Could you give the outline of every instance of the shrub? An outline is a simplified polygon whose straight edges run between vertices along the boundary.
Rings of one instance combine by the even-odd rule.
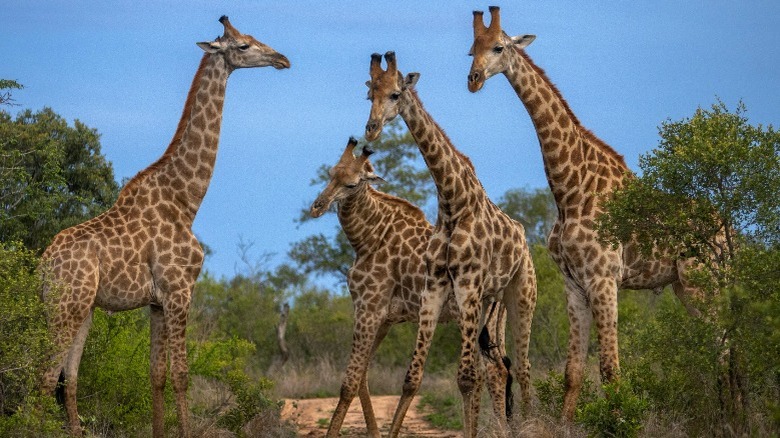
[[[643,419],[648,405],[645,400],[635,395],[629,382],[624,379],[620,379],[603,386],[605,397],[585,404],[577,410],[577,421],[583,424],[586,429],[590,432],[590,436],[619,437],[628,438],[637,436],[643,425]]]
[[[544,413],[553,417],[560,417],[563,407],[563,401],[565,392],[564,387],[564,374],[550,369],[546,378],[534,381],[535,386],[540,406],[540,410]],[[596,399],[596,394],[591,380],[586,376],[583,380],[582,388],[578,400],[578,408],[582,407],[586,404],[592,402]]]
[[[86,343],[78,377],[78,407],[85,427],[97,434],[119,435],[136,434],[149,428],[151,413],[151,386],[149,378],[150,336],[148,309],[139,309],[110,314],[97,308],[93,315],[93,324]],[[172,406],[173,402],[170,391],[166,391],[166,412],[173,423],[175,416]]]
[[[48,366],[53,346],[47,330],[44,306],[39,298],[41,282],[35,271],[38,261],[34,254],[19,243],[0,243],[0,431],[13,436],[55,436],[61,427],[61,416],[52,396],[39,396],[38,390],[40,379],[44,369]]]
[[[3,308],[0,312],[0,412],[11,412],[18,406],[39,380],[41,370],[46,366],[46,359],[51,352],[52,344],[49,338],[45,321],[45,309],[38,296],[40,290],[41,282],[35,271],[37,264],[37,258],[20,244],[0,244],[0,304]]]

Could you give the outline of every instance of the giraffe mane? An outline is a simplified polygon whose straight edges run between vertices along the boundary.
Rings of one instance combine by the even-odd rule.
[[[154,172],[168,162],[175,146],[181,141],[188,124],[196,98],[197,90],[205,65],[208,61],[210,55],[206,52],[202,58],[189,90],[182,114],[173,137],[168,147],[162,156],[149,166],[136,174],[121,190],[119,196],[121,198],[123,194],[139,184],[146,176]]]
[[[408,212],[418,219],[427,221],[425,215],[419,207],[404,199],[378,190],[369,185],[369,193],[376,199],[383,203],[399,207],[401,209]]]
[[[428,116],[431,120],[431,121],[437,129],[437,130],[441,132],[445,142],[452,146],[455,153],[466,165],[476,176],[476,171],[474,166],[470,158],[458,150],[454,145],[446,133],[438,124],[435,119],[428,114]],[[419,97],[415,89],[411,88],[407,88],[411,94],[411,95],[417,102],[423,110],[427,113],[422,102]]]
[[[583,126],[577,117],[574,113],[556,85],[551,81],[543,69],[534,63],[524,50],[513,46],[514,49],[531,67],[548,85],[554,94],[561,102],[566,113],[570,118],[577,131],[581,133],[587,141],[595,145],[601,150],[618,161],[625,169],[628,169],[624,157],[608,144],[595,135],[592,131]]]

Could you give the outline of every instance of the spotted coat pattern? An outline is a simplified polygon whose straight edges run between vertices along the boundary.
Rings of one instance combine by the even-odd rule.
[[[595,227],[595,220],[603,211],[601,204],[605,196],[621,186],[631,174],[621,155],[582,126],[556,87],[522,49],[536,38],[531,34],[510,38],[501,28],[499,7],[490,6],[491,22],[489,28],[484,25],[482,11],[474,11],[474,42],[470,53],[474,58],[468,78],[469,89],[473,92],[480,90],[488,78],[499,73],[503,73],[526,108],[534,124],[541,148],[547,179],[558,208],[558,217],[548,238],[549,251],[564,276],[570,327],[568,353],[565,375],[565,394],[563,417],[572,419],[582,383],[591,325],[595,322],[600,349],[600,372],[603,382],[616,378],[619,370],[617,329],[617,289],[653,289],[659,291],[669,283],[691,314],[699,313],[692,304],[702,295],[686,281],[685,271],[692,261],[673,257],[648,258],[641,255],[635,244],[629,243],[613,248],[600,242]]]
[[[373,189],[370,183],[382,181],[375,173],[368,157],[371,153],[365,146],[360,157],[353,156],[357,141],[352,137],[338,163],[329,172],[331,180],[311,206],[311,215],[318,218],[335,202],[338,207],[338,218],[344,232],[355,251],[355,260],[346,277],[353,302],[355,319],[352,348],[346,373],[341,389],[339,402],[332,416],[327,435],[336,437],[355,394],[359,395],[368,428],[368,436],[380,437],[371,405],[366,378],[367,368],[374,353],[392,326],[404,322],[419,322],[421,294],[425,284],[425,271],[424,256],[433,228],[420,209],[405,200]],[[487,363],[486,373],[495,414],[499,417],[506,413],[505,394],[508,371],[501,360],[503,352],[503,312],[497,311],[487,323],[491,339],[498,344],[498,348],[487,352],[493,356]],[[457,313],[456,302],[450,296],[439,318],[441,322],[452,321]]]
[[[434,180],[438,195],[438,218],[425,254],[426,284],[422,300],[416,349],[407,374],[401,399],[391,427],[390,436],[396,435],[413,396],[421,383],[424,365],[440,312],[447,297],[453,293],[458,309],[458,321],[461,332],[461,355],[458,372],[458,383],[464,402],[464,432],[466,436],[476,436],[476,407],[478,400],[475,385],[479,358],[477,344],[483,301],[488,296],[504,303],[514,343],[514,363],[524,405],[530,400],[530,365],[527,358],[532,316],[536,301],[536,280],[523,226],[506,215],[489,199],[469,159],[455,148],[444,132],[425,110],[414,88],[420,74],[412,73],[404,77],[397,69],[394,52],[385,53],[387,71],[382,70],[380,54],[372,55],[368,98],[372,101],[371,115],[366,128],[366,138],[372,140],[378,137],[384,123],[400,114],[413,136]]]
[[[65,402],[71,434],[80,436],[81,430],[76,405],[78,367],[94,310],[97,306],[110,312],[151,306],[151,382],[153,399],[152,422],[154,437],[163,437],[163,393],[167,370],[166,357],[170,358],[170,373],[176,400],[180,436],[189,436],[186,393],[188,382],[188,367],[186,359],[185,332],[192,289],[200,272],[204,254],[190,227],[208,188],[216,158],[227,78],[235,68],[269,66],[286,69],[290,63],[285,57],[248,35],[240,34],[223,15],[224,35],[213,42],[198,43],[206,52],[194,77],[177,130],[170,145],[161,158],[130,180],[121,191],[115,204],[101,215],[60,232],[43,254],[41,269],[47,285],[43,292],[43,299],[53,305],[48,320],[57,348],[53,366],[43,376],[43,391],[54,391],[61,371],[65,379]]]

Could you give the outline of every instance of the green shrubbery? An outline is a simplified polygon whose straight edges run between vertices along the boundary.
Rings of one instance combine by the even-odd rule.
[[[56,436],[61,429],[63,417],[51,396],[42,397],[37,391],[43,370],[48,366],[52,348],[46,324],[45,309],[39,297],[41,282],[35,272],[37,260],[33,253],[23,247],[21,243],[0,243],[0,431],[8,435],[25,437],[44,436]]]

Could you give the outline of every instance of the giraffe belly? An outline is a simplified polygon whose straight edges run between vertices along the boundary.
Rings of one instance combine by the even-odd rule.
[[[674,260],[668,257],[664,257],[656,258],[642,255],[632,243],[624,246],[622,251],[623,261],[623,274],[620,287],[627,289],[659,289],[677,280],[678,276],[676,264]]]
[[[101,278],[95,302],[96,306],[109,311],[124,311],[146,306],[151,303],[153,294],[153,284],[151,272],[148,265],[139,264],[117,265],[110,267],[105,271],[101,268]]]

